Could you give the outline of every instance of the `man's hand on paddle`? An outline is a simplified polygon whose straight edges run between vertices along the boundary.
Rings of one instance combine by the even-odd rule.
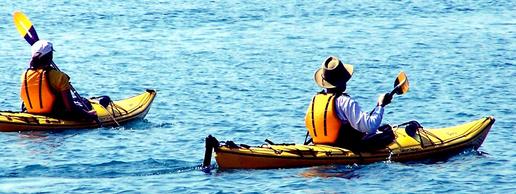
[[[385,106],[392,102],[391,101],[393,96],[388,93],[384,93],[386,94],[380,94],[380,97],[379,95],[377,105],[380,106],[384,107]]]

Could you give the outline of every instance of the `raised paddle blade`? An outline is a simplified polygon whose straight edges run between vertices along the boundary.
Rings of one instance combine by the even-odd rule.
[[[17,29],[21,36],[31,45],[32,45],[39,40],[39,38],[30,20],[29,19],[23,12],[19,11],[14,11],[13,16],[14,22]]]
[[[395,93],[399,95],[406,93],[409,89],[409,81],[406,75],[402,70],[398,75],[394,83],[394,88],[392,92],[391,91],[391,95]]]

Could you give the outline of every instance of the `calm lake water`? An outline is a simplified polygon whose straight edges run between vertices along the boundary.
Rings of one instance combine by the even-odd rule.
[[[57,1],[4,1],[0,7],[0,79],[0,110],[18,110],[20,103],[19,92],[20,82],[19,77],[26,67],[30,56],[29,46],[18,34],[11,19],[13,10],[22,10],[30,17],[40,37],[54,43],[56,64],[71,76],[75,88],[84,96],[110,95],[114,100],[134,95],[148,88],[157,90],[158,94],[146,119],[123,127],[57,132],[0,133],[0,192],[5,193],[321,193],[511,193],[516,190],[516,159],[514,128],[516,121],[516,1],[449,1],[280,1],[276,2],[264,1],[243,2],[239,1]],[[386,110],[383,122],[395,124],[416,119],[424,126],[432,128],[449,126],[492,115],[498,119],[479,152],[466,152],[442,161],[414,163],[381,162],[368,165],[311,167],[307,168],[264,170],[213,170],[206,174],[199,169],[204,155],[204,138],[210,133],[219,139],[254,145],[262,144],[266,138],[276,142],[302,142],[305,134],[304,113],[312,95],[319,90],[311,77],[323,59],[330,55],[340,56],[345,62],[355,65],[355,73],[348,86],[348,91],[366,111],[372,109],[378,94],[390,91],[395,77],[400,70],[406,71],[412,86],[407,94],[396,97]]]

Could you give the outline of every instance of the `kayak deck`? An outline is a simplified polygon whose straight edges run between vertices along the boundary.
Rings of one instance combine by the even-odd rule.
[[[228,169],[240,168],[249,169],[286,168],[322,165],[339,164],[363,164],[389,160],[394,161],[405,161],[426,159],[441,156],[453,154],[468,148],[478,149],[485,139],[492,125],[496,120],[492,117],[487,117],[467,123],[451,127],[436,129],[424,129],[424,131],[418,131],[414,137],[409,136],[402,127],[393,127],[396,137],[395,141],[386,148],[372,152],[354,152],[343,148],[325,145],[280,144],[269,144],[258,146],[237,145],[232,142],[219,143],[215,138],[211,139],[207,138],[207,149],[210,149],[208,143],[212,144],[216,154],[215,158],[220,169]],[[205,158],[205,165],[210,163]],[[211,156],[207,151],[205,157]]]
[[[76,129],[93,128],[97,128],[101,126],[96,121],[64,119],[50,116],[38,115],[22,112],[0,111],[0,131],[5,132],[31,131],[52,130]],[[147,90],[139,95],[116,101],[109,105],[105,108],[97,102],[89,100],[97,114],[99,120],[102,124],[102,127],[113,126],[117,126],[117,123],[122,124],[137,119],[142,119],[147,114],[156,95],[155,90]]]

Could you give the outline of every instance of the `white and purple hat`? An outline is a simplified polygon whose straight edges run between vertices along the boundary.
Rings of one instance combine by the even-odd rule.
[[[31,46],[31,51],[32,57],[36,56],[39,52],[40,53],[40,57],[49,53],[53,51],[54,51],[52,43],[49,42],[45,40],[40,40],[36,42]]]

